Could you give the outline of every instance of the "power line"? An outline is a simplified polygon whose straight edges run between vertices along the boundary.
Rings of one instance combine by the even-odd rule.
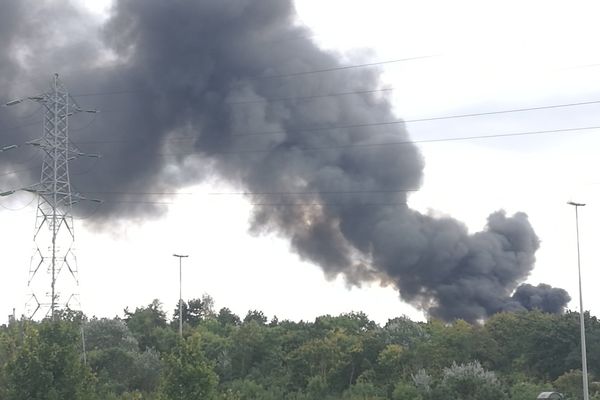
[[[469,136],[429,139],[373,143],[356,143],[332,146],[312,147],[294,147],[295,150],[304,151],[319,151],[346,148],[360,148],[403,145],[459,141],[480,140],[511,137],[530,136],[545,134],[584,131],[600,129],[600,126],[581,127],[547,130],[530,131],[509,133]],[[273,149],[247,149],[211,152],[210,155],[219,154],[235,154],[258,153],[266,153],[275,150]],[[150,153],[153,155],[163,157],[177,157],[198,154],[201,152],[190,152],[188,153]],[[109,154],[102,157],[112,157]]]
[[[274,202],[270,203],[249,203],[250,205],[257,206],[269,206],[278,207],[282,206],[287,207],[310,207],[333,206],[358,206],[362,207],[381,206],[405,206],[408,204],[405,202],[385,202],[381,203],[353,202],[318,202],[308,203],[292,202],[288,203],[278,202]]]
[[[418,60],[423,59],[443,57],[448,55],[436,54],[438,55],[432,55],[404,58],[368,63],[347,65],[322,69],[281,74],[258,76],[246,79],[246,81],[256,81],[283,78],[315,74],[334,71],[360,68]],[[224,102],[227,104],[239,104],[254,103],[274,101],[294,100],[337,96],[339,95],[360,94],[364,92],[362,91],[344,93],[294,97],[244,101]],[[112,95],[133,94],[149,92],[149,90],[139,89],[132,89],[128,90],[118,90],[103,92],[87,92],[71,95],[75,97],[108,96]],[[599,66],[600,64],[589,64],[587,65],[578,65],[567,68],[569,69],[587,68]],[[395,90],[392,88],[388,89],[381,89],[365,90],[364,93],[392,90]],[[164,93],[164,91],[155,91],[152,93]],[[118,110],[104,112],[117,112]]]
[[[35,166],[32,166],[28,168],[17,170],[9,171],[3,172],[5,173],[0,174],[0,177],[5,176],[13,175],[19,173],[33,170],[34,169],[38,169],[39,167],[40,166],[36,164]]]
[[[14,161],[10,162],[13,164],[22,165],[27,165],[31,163],[33,159],[34,159],[39,155],[40,149],[38,148],[34,148],[32,153],[30,157],[23,161]]]
[[[93,113],[95,114],[90,118],[88,122],[78,127],[76,127],[69,129],[73,132],[74,131],[80,131],[85,130],[92,126],[96,121],[97,115],[97,113]]]
[[[371,67],[381,65],[405,62],[438,57],[438,55],[429,55],[425,56],[420,56],[388,60],[368,63],[345,65],[334,67],[305,71],[282,74],[265,75],[252,77],[245,79],[245,81],[255,81],[275,79],[316,74],[336,71],[353,69]],[[114,90],[116,91],[98,92],[91,92],[72,95],[75,97],[81,97],[102,96],[115,95],[146,92],[146,90]]]
[[[37,120],[26,124],[18,125],[3,129],[4,130],[0,131],[0,134],[5,134],[21,128],[30,127],[28,126],[38,125],[43,122],[41,121],[43,120]]]
[[[268,203],[262,202],[247,203],[253,206],[269,206],[278,207],[282,206],[287,207],[299,207],[344,206],[363,206],[367,207],[374,206],[406,206],[407,202],[331,202],[313,202],[309,203],[305,202],[270,202]],[[162,205],[173,205],[177,203],[173,201],[168,202],[164,201],[126,200],[106,200],[102,203],[135,204]]]
[[[299,191],[295,192],[287,191],[266,191],[222,192],[139,192],[117,191],[82,191],[79,193],[86,194],[124,195],[159,196],[175,196],[179,195],[190,196],[200,195],[209,196],[229,196],[252,195],[258,196],[267,195],[282,195],[287,196],[308,195],[350,194],[394,194],[420,191],[417,189],[404,189],[382,190],[370,190],[366,190],[320,191]]]
[[[600,126],[589,126],[585,127],[569,128],[560,129],[531,131],[497,134],[469,136],[431,139],[395,141],[391,142],[369,143],[356,143],[340,145],[316,147],[294,147],[295,150],[308,152],[313,151],[320,151],[347,148],[362,148],[404,145],[430,143],[436,143],[456,141],[482,140],[487,139],[539,135],[544,134],[570,132],[592,130],[600,129]],[[273,151],[274,147],[270,149],[248,149],[210,152],[210,155],[221,154],[267,153]],[[157,156],[168,157],[174,157],[198,154],[199,153],[152,153]]]
[[[433,55],[419,56],[395,59],[369,63],[346,65],[335,67],[314,70],[294,72],[292,73],[258,76],[251,78],[245,79],[245,81],[257,81],[275,79],[293,77],[330,72],[335,71],[369,67],[381,65],[405,62],[426,59],[443,57],[447,57],[449,54],[435,54]],[[569,69],[574,69],[596,67],[600,65],[600,64],[589,64],[585,65],[576,65],[567,68]]]
[[[366,90],[352,91],[330,93],[306,96],[285,97],[277,98],[268,98],[251,100],[233,101],[225,101],[225,104],[234,105],[265,103],[288,101],[305,100],[333,97],[342,96],[362,94],[368,94],[377,93],[396,90],[393,88],[388,87],[388,88]]]
[[[121,203],[128,204],[126,203],[135,204],[146,204],[165,205],[169,205],[176,204],[173,202],[153,201],[149,201],[129,200],[104,200],[103,203]]]
[[[300,29],[307,29],[306,33],[294,34],[287,34],[290,36],[281,37],[275,38],[277,39],[262,40],[255,42],[256,44],[263,45],[279,43],[296,41],[303,40],[308,40],[323,36],[322,34],[318,34],[311,31],[306,24],[303,22],[301,23],[305,25],[301,25]]]
[[[306,148],[296,148],[297,150],[306,151],[316,151],[337,149],[342,148],[365,147],[377,147],[415,144],[448,142],[455,141],[483,140],[487,139],[526,136],[531,136],[544,134],[586,131],[600,129],[600,126],[589,126],[585,127],[567,128],[562,129],[546,130],[519,132],[499,134],[480,135],[432,139],[412,140],[378,143],[356,143],[344,145]],[[273,151],[273,149],[249,149],[245,150],[214,152],[210,154],[233,154],[256,153],[264,153]],[[180,156],[193,155],[198,153],[172,153],[168,154],[158,153],[154,153],[154,155],[164,157],[176,157]],[[0,175],[4,176],[29,170],[33,168],[28,168],[17,171],[10,171]],[[109,157],[112,155],[106,155],[103,157]]]
[[[5,176],[7,176],[29,171],[36,169],[36,170],[40,168],[38,163],[30,163],[31,167],[25,168],[24,169],[16,170],[6,171],[1,174],[0,173],[0,177]],[[72,175],[83,175],[88,173],[96,166],[98,159],[96,158],[95,157],[94,162],[92,167],[80,172],[71,172]],[[21,163],[13,162],[13,164],[19,164]],[[31,160],[33,157],[29,159]],[[27,163],[29,162],[24,162]]]
[[[374,189],[352,190],[327,190],[319,191],[315,190],[299,191],[248,191],[222,192],[211,191],[191,192],[169,191],[78,191],[78,193],[92,195],[115,195],[138,196],[206,196],[210,197],[215,196],[290,196],[317,195],[326,195],[353,194],[381,194],[379,195],[417,192],[423,189],[419,188],[411,188],[409,189]],[[599,184],[597,182],[590,182],[589,185]]]
[[[82,171],[73,171],[71,168],[71,175],[75,175],[77,176],[84,175],[89,173],[97,167],[99,159],[99,157],[94,157],[91,166],[90,166]]]
[[[26,204],[20,207],[14,208],[8,207],[4,205],[0,202],[0,207],[8,211],[21,211],[29,207],[33,203],[36,198],[35,196],[32,196],[31,200]]]
[[[335,67],[313,70],[289,73],[258,76],[248,78],[244,81],[255,81],[275,79],[316,74],[344,70],[371,67],[381,65],[405,62],[438,57],[438,55],[429,55],[425,56],[420,56],[388,60],[368,63],[345,65]],[[105,96],[146,92],[146,90],[136,89],[137,90],[132,89],[130,90],[119,90],[103,92],[91,92],[76,94],[71,96],[78,97]]]
[[[84,215],[79,214],[75,215],[74,216],[75,219],[79,221],[92,219],[99,211],[102,207],[104,202],[100,203],[101,202],[96,202],[95,205],[94,209],[90,212],[89,212]]]
[[[321,69],[319,69],[282,74],[278,74],[258,76],[246,79],[243,81],[256,81],[278,79],[293,77],[310,75],[338,71],[377,66],[381,65],[406,62],[439,57],[439,55],[428,55],[424,56],[420,56],[403,58],[374,62],[358,64],[346,65]]]
[[[92,92],[76,94],[72,94],[73,97],[82,97],[101,96],[118,95],[122,94],[141,93],[146,91],[138,89],[136,90],[131,89],[133,90],[119,90],[103,92]]]
[[[184,192],[139,192],[131,191],[133,192],[119,191],[80,191],[80,193],[85,194],[92,194],[119,195],[123,194],[130,195],[146,195],[150,196],[153,195],[165,195],[163,196],[171,195],[175,196],[176,195],[200,195],[204,193]]]
[[[15,130],[41,124],[43,121],[39,119],[24,124],[12,126],[1,130],[0,134],[6,134],[11,132]],[[88,123],[81,127],[77,127],[71,130],[77,131],[85,129],[91,125],[95,119],[95,117],[91,119],[92,123]],[[35,112],[25,117],[21,117],[18,119],[28,119],[35,115],[41,110],[42,106],[40,106]]]
[[[10,115],[9,118],[13,118],[19,120],[25,120],[34,117],[42,108],[42,106],[38,106],[34,111],[28,114],[20,116],[18,115]],[[2,109],[8,110],[8,107],[4,106],[5,102],[0,102],[0,110],[4,110]]]
[[[577,131],[599,129],[600,126],[583,127],[549,130],[496,134],[472,136],[420,140],[377,143],[357,143],[345,145],[310,148],[305,148],[300,150],[310,151],[352,147],[366,147],[411,144],[436,142],[457,141],[474,140],[518,136]],[[480,113],[464,114],[456,116],[438,117],[427,118],[429,119],[435,119],[472,116],[514,112],[583,105],[594,104],[599,103],[600,101],[590,101],[588,102],[582,102],[517,109],[496,111]],[[324,192],[239,192],[235,193],[208,193],[212,195],[242,194],[249,195],[273,194],[284,195],[319,194],[327,194]],[[130,192],[129,194],[154,195],[180,195],[184,193],[179,192],[144,192],[134,193]],[[221,152],[226,153],[268,152],[272,150],[241,150],[237,151]],[[13,171],[9,171],[2,174],[0,176],[5,176],[30,170],[34,167]],[[172,156],[185,155],[194,153],[183,153],[179,154],[157,154],[163,156]],[[355,191],[347,193],[372,193],[375,191]],[[110,192],[95,192],[100,193],[110,194]],[[413,189],[401,191],[415,191]],[[332,194],[342,192],[335,192],[331,191]],[[124,194],[124,192],[112,192]],[[186,193],[184,194],[197,194],[195,193]]]
[[[285,192],[269,191],[234,192],[208,192],[205,194],[214,196],[215,195],[302,195],[325,194],[353,194],[370,193],[387,194],[411,192],[419,191],[421,189],[410,189],[374,190],[352,190],[334,191],[330,190],[322,191],[301,191],[293,192],[289,191]]]
[[[454,119],[466,118],[482,116],[496,115],[561,108],[600,104],[600,100],[591,100],[593,101],[578,102],[519,108],[473,113],[456,114],[403,120],[403,119],[388,121],[358,124],[341,125],[337,126],[308,128],[304,129],[292,129],[288,131],[284,130],[274,131],[254,132],[230,135],[236,137],[271,135],[280,135],[292,132],[316,132],[332,130],[382,126],[395,125],[407,123],[415,123]],[[115,139],[111,140],[80,141],[79,144],[117,143],[138,141],[137,139]],[[177,141],[194,139],[198,136],[184,136],[176,138],[167,138],[163,141]]]
[[[293,132],[313,132],[331,130],[381,126],[394,125],[408,123],[431,122],[431,121],[455,119],[482,116],[503,114],[560,108],[596,104],[600,104],[600,100],[594,100],[594,101],[571,103],[543,106],[520,108],[504,110],[493,111],[473,113],[457,114],[452,115],[403,120],[402,119],[391,121],[358,124],[354,124],[332,127],[319,127],[307,129],[291,130]],[[247,136],[270,135],[286,134],[289,131],[281,130],[282,131],[257,132],[235,135],[231,136]]]
[[[367,63],[346,65],[335,67],[313,70],[296,72],[284,74],[280,74],[257,76],[246,79],[246,81],[256,81],[291,77],[315,74],[341,70],[345,70],[397,63],[433,58],[445,57],[449,54],[436,54],[432,55],[410,57]],[[140,89],[129,89],[127,90],[117,90],[102,92],[87,92],[76,94],[72,94],[73,97],[82,97],[103,96],[140,93],[148,92],[148,90]],[[600,64],[589,64],[585,65],[577,65],[568,68],[570,69],[596,67]],[[336,94],[331,95],[319,95],[315,97],[324,97],[335,96]],[[287,98],[281,100],[302,99],[302,97],[296,97],[294,98]],[[229,104],[245,103],[247,102],[229,102]],[[380,89],[374,89],[373,92],[384,91]],[[164,91],[154,91],[154,93],[164,93]],[[268,101],[282,101],[278,99],[267,100]],[[341,95],[348,94],[352,94],[352,92],[339,94]],[[310,98],[313,96],[308,96],[305,98]],[[362,92],[354,92],[358,94]],[[247,101],[249,103],[255,101]]]

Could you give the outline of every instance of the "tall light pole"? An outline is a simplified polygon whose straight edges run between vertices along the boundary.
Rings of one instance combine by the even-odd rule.
[[[190,256],[187,255],[173,254],[174,257],[178,257],[179,259],[179,332],[181,338],[182,336],[183,329],[182,318],[182,258],[186,258]]]
[[[581,269],[580,256],[579,235],[578,212],[578,208],[586,205],[587,204],[570,201],[571,202],[566,203],[575,207],[577,248],[578,271],[579,287],[580,318],[581,349],[582,357],[583,390],[584,400],[589,400],[587,367],[586,350],[585,332],[584,315],[584,311],[582,297],[582,290]]]

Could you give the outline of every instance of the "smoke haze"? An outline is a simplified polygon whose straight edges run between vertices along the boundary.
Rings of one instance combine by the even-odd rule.
[[[287,238],[293,251],[305,259],[320,266],[330,279],[342,274],[351,285],[375,280],[397,287],[401,298],[436,318],[479,321],[497,312],[537,308],[550,312],[561,312],[569,299],[567,292],[544,285],[520,285],[533,269],[539,240],[524,213],[509,215],[500,210],[491,214],[483,231],[471,234],[462,223],[449,217],[439,218],[413,211],[406,204],[410,191],[418,189],[423,178],[424,160],[402,124],[373,125],[397,120],[389,100],[380,93],[364,93],[380,87],[379,71],[373,68],[349,69],[312,73],[341,66],[340,56],[321,50],[311,41],[308,30],[298,25],[291,0],[217,0],[202,1],[116,0],[110,19],[102,26],[89,15],[62,1],[3,2],[0,8],[0,43],[9,50],[0,55],[0,84],[9,95],[19,97],[48,87],[40,78],[59,72],[79,103],[102,111],[88,128],[82,119],[74,139],[83,151],[104,154],[105,158],[86,174],[71,176],[75,187],[93,197],[105,197],[107,201],[92,217],[95,228],[115,219],[145,219],[162,215],[161,205],[140,202],[135,192],[168,192],[215,175],[247,192],[253,205],[252,232],[271,233]],[[2,128],[2,143],[23,142],[23,130]],[[0,172],[18,169],[16,155],[0,156]],[[33,168],[30,176],[20,174],[23,183],[35,182],[39,171]],[[39,30],[39,21],[52,14],[56,21]],[[347,92],[363,93],[305,99],[310,96]],[[2,187],[14,181],[15,176],[0,177]],[[35,127],[24,134],[30,139],[38,132]]]

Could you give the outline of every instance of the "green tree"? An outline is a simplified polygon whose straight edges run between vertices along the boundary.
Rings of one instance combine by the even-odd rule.
[[[331,391],[330,387],[327,381],[323,376],[318,375],[310,378],[306,388],[306,392],[308,399],[314,400],[318,400],[325,399]]]
[[[528,382],[520,382],[513,385],[510,389],[510,400],[532,400],[536,399],[538,395],[542,392],[547,391],[553,391],[550,386],[541,385]]]
[[[401,381],[396,384],[392,393],[392,400],[421,400],[423,397],[421,392],[417,388],[414,384],[403,381]]]
[[[239,317],[235,314],[228,308],[224,307],[226,308],[221,308],[217,316],[217,320],[223,325],[232,325],[237,326],[241,324],[241,321]]]
[[[581,370],[571,370],[558,377],[553,383],[553,385],[557,391],[563,394],[567,400],[578,400],[583,399],[583,375]],[[589,385],[591,390],[589,394],[593,396],[595,395],[593,385]],[[592,382],[591,378],[588,374],[588,382]]]
[[[127,326],[138,342],[141,351],[148,349],[154,349],[160,352],[167,352],[176,345],[178,336],[176,332],[167,326],[166,314],[162,309],[161,303],[156,299],[146,307],[136,308],[135,312],[131,312],[127,309],[124,310],[125,320]]]
[[[387,343],[399,345],[405,348],[410,348],[418,342],[426,338],[426,332],[422,325],[416,322],[411,321],[408,317],[404,316],[391,319],[389,319],[383,329],[384,335],[385,335],[384,339]]]
[[[183,323],[192,327],[196,326],[205,319],[215,317],[214,306],[214,299],[209,295],[205,294],[200,299],[196,298],[190,300],[186,302],[182,301],[182,307]],[[179,302],[173,312],[172,326],[178,326],[179,322]]]
[[[445,368],[449,367],[454,363],[465,363],[482,359],[486,361],[485,365],[489,365],[494,350],[497,346],[480,327],[471,325],[463,320],[458,320],[449,325],[439,321],[433,320],[422,326],[425,332],[419,341],[414,342],[408,350],[405,358],[411,365],[413,371],[423,368],[439,373]]]
[[[195,331],[194,335],[197,339],[201,347],[204,354],[213,366],[214,371],[218,374],[220,382],[225,382],[233,380],[232,359],[232,351],[233,345],[227,331],[225,335],[221,335],[223,327],[217,322],[208,324],[203,322]]]
[[[487,321],[484,329],[501,350],[496,353],[493,361],[494,369],[517,378],[513,380],[520,381],[524,377],[536,378],[543,381],[554,380],[567,371],[578,367],[580,362],[578,313],[569,312],[563,315],[548,314],[537,311],[513,313],[504,313],[496,314]]]
[[[187,340],[181,340],[171,353],[165,356],[164,361],[165,365],[162,376],[160,388],[160,393],[165,400],[198,400],[196,399],[208,400],[215,399],[217,394],[218,378],[205,357],[197,340],[192,337]]]
[[[227,400],[280,400],[285,398],[284,389],[277,387],[266,387],[252,380],[244,379],[246,380],[236,380],[227,385],[226,389],[223,391]]]
[[[312,339],[306,342],[290,354],[289,361],[291,370],[291,374],[294,378],[296,386],[303,386],[310,381],[315,381],[313,377],[320,377],[319,383],[327,382],[332,392],[339,393],[347,389],[355,382],[357,377],[362,373],[363,368],[361,359],[364,349],[363,342],[360,336],[347,333],[340,329],[335,329],[327,333],[325,337]]]
[[[245,323],[247,323],[251,321],[254,321],[260,325],[264,325],[267,323],[268,319],[262,311],[254,310],[249,310],[243,321]]]
[[[140,352],[138,342],[129,330],[125,322],[119,319],[93,319],[85,325],[85,332],[88,364],[96,375],[105,392],[112,392],[118,394],[128,392],[141,391],[147,393],[155,390],[158,385],[161,366],[159,356],[155,350],[150,349]]]
[[[389,344],[378,355],[376,367],[380,381],[385,384],[391,384],[397,381],[405,375],[405,362],[403,357],[405,350],[401,345],[395,344]]]
[[[8,397],[8,387],[9,383],[6,369],[10,361],[14,359],[17,349],[17,332],[18,328],[16,323],[12,322],[8,327],[4,326],[0,327],[0,399],[4,399]]]
[[[38,327],[31,326],[26,329],[23,345],[19,349],[15,358],[9,362],[7,368],[9,384],[9,400],[60,400],[64,399],[87,400],[94,398],[94,380],[91,372],[87,366],[82,363],[80,333],[77,325],[70,321],[61,320],[60,317],[54,320],[44,320]]]
[[[233,332],[231,338],[231,349],[232,377],[236,379],[252,379],[266,387],[272,385],[277,385],[285,373],[281,329],[278,327],[270,327],[253,319],[249,319]]]
[[[344,400],[386,400],[385,391],[371,382],[363,381],[359,380],[345,391],[344,392],[342,398]]]
[[[487,371],[477,362],[470,362],[470,363],[458,365],[454,364],[450,367],[444,369],[442,381],[434,389],[432,398],[442,398],[466,400],[487,400],[491,399],[498,400],[506,399],[507,396],[502,385],[493,372]]]

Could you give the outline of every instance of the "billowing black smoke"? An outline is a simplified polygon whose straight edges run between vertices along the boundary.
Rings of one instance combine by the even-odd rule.
[[[438,218],[418,213],[406,205],[408,191],[418,189],[422,180],[423,160],[416,146],[405,143],[409,138],[402,124],[378,124],[397,120],[386,97],[369,91],[379,86],[379,72],[372,69],[348,69],[308,74],[302,72],[332,69],[341,65],[338,56],[320,50],[309,38],[309,32],[296,25],[292,0],[118,0],[109,21],[99,30],[93,22],[60,2],[27,1],[1,3],[0,16],[11,23],[0,25],[3,48],[10,50],[0,57],[1,83],[22,82],[42,73],[61,72],[80,103],[104,111],[90,128],[73,133],[83,151],[105,153],[105,159],[87,174],[79,177],[74,166],[73,184],[84,192],[103,192],[107,201],[92,220],[98,226],[114,218],[147,218],[163,211],[155,204],[143,203],[135,192],[171,191],[214,174],[250,192],[250,201],[255,204],[251,230],[258,232],[271,232],[288,238],[295,253],[321,266],[328,277],[343,275],[353,285],[373,279],[396,285],[402,298],[437,318],[477,321],[499,311],[538,307],[551,312],[561,312],[569,298],[561,288],[518,286],[532,270],[539,241],[524,213],[508,216],[501,210],[490,215],[485,230],[471,235],[463,224],[451,218]],[[64,16],[62,23],[36,32],[37,21],[50,10]],[[363,94],[313,97],[321,94],[359,92]],[[62,38],[50,47],[42,45],[55,36]],[[72,35],[80,29],[99,35]],[[15,94],[23,88],[12,85],[7,92]],[[25,40],[16,31],[28,32]]]
[[[512,296],[513,300],[520,306],[528,310],[533,310],[535,309],[550,313],[560,313],[564,311],[565,304],[567,304],[571,299],[569,295],[564,289],[554,288],[546,284],[540,284],[536,286],[533,286],[529,284],[521,284]]]

